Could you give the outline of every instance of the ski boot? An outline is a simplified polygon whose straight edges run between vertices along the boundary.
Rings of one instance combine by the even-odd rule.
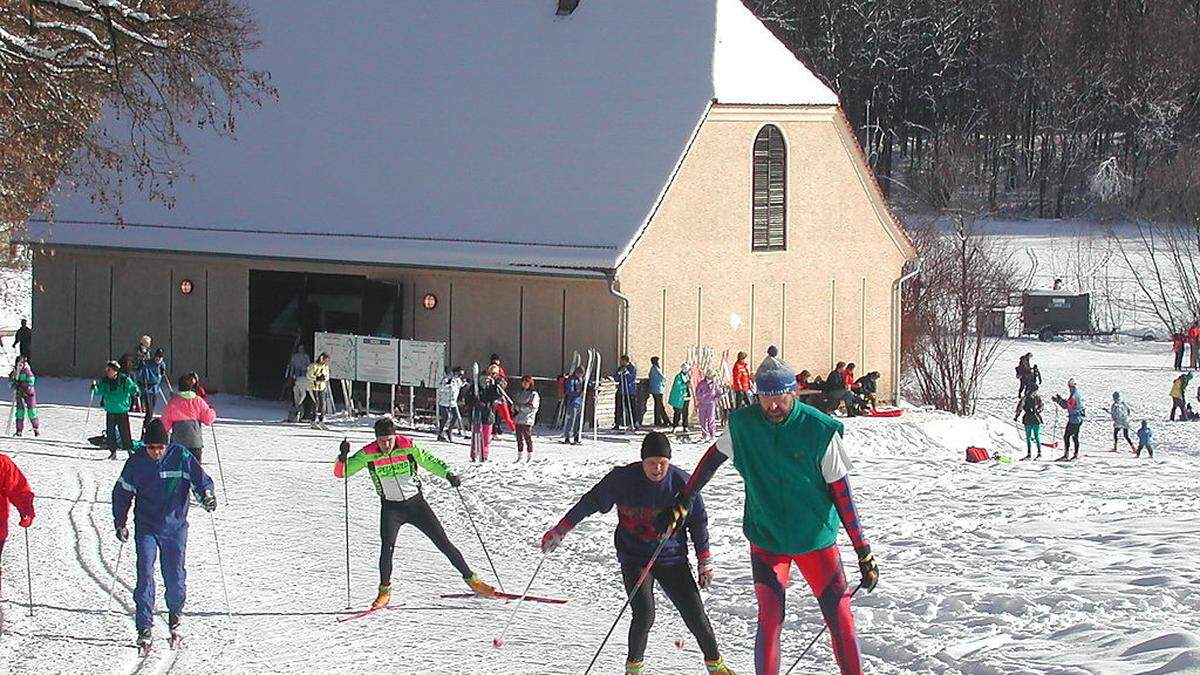
[[[645,661],[637,661],[635,662],[627,662],[625,666],[625,675],[643,675],[645,672]]]
[[[495,588],[478,578],[478,576],[473,576],[466,580],[466,582],[470,588],[476,595],[486,597],[493,596],[495,593]]]
[[[714,661],[705,661],[706,668],[709,675],[738,675],[726,665],[722,658],[719,658]]]
[[[136,644],[140,654],[144,657],[149,655],[152,644],[152,636],[151,627],[137,628],[137,637]]]
[[[37,428],[33,428],[33,433],[35,438],[40,437],[40,430]]]
[[[519,451],[516,459],[514,463],[520,463],[522,460],[523,454]]]
[[[377,597],[372,603],[370,607],[371,610],[378,610],[387,606],[390,601],[391,595],[391,588],[390,584],[381,584],[379,587]]]
[[[172,611],[168,614],[168,625],[170,633],[169,646],[173,649],[179,649],[182,645],[183,637],[181,631],[181,622],[182,618],[181,613]]]

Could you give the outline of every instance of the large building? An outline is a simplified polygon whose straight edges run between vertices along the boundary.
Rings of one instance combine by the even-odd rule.
[[[30,222],[30,239],[35,242],[33,317],[38,336],[39,373],[87,376],[148,333],[169,352],[175,370],[195,369],[221,391],[276,394],[292,341],[317,330],[447,341],[451,363],[483,362],[492,351],[505,355],[509,373],[556,377],[577,351],[596,346],[609,364],[625,352],[644,368],[654,354],[672,371],[694,345],[761,355],[773,343],[793,365],[823,372],[839,359],[883,372],[882,392],[892,392],[898,374],[899,279],[914,249],[890,211],[832,92],[796,59],[738,0],[542,0],[368,3],[351,13],[317,0],[255,4],[264,36],[253,66],[269,70],[280,99],[241,114],[235,141],[200,132],[190,138],[189,179],[177,181],[173,209],[135,196],[121,209],[121,222],[77,196],[60,194],[53,222]]]

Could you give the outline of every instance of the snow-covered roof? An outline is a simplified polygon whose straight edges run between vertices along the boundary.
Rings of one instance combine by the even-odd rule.
[[[293,0],[255,4],[264,46],[250,56],[254,67],[270,70],[280,100],[241,114],[236,142],[206,133],[190,133],[189,179],[177,182],[175,207],[169,210],[132,193],[120,212],[127,227],[113,227],[113,217],[78,196],[58,195],[54,223],[30,222],[31,238],[56,243],[486,269],[611,269],[647,218],[709,103],[837,105],[836,96],[809,71],[737,0],[583,0],[571,16],[557,17],[555,0],[441,0],[429,2]]]

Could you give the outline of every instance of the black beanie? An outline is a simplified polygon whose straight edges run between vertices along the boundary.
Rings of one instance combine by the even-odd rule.
[[[650,457],[658,457],[671,458],[671,447],[669,438],[664,434],[660,432],[650,432],[644,437],[641,448],[641,456],[643,460]]]
[[[374,425],[374,433],[377,438],[383,437],[394,436],[396,433],[396,428],[393,420],[389,417],[384,417],[377,420]]]
[[[166,445],[169,441],[169,436],[167,431],[160,419],[155,418],[148,423],[143,433],[143,443],[147,445]]]

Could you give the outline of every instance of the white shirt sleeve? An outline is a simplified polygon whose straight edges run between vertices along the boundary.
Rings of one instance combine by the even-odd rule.
[[[732,459],[734,455],[733,441],[728,429],[725,429],[715,443],[716,449],[728,458]]]
[[[845,450],[843,440],[840,434],[835,433],[832,437],[827,448],[821,464],[822,473],[826,483],[833,483],[847,476],[853,467],[849,457]]]

